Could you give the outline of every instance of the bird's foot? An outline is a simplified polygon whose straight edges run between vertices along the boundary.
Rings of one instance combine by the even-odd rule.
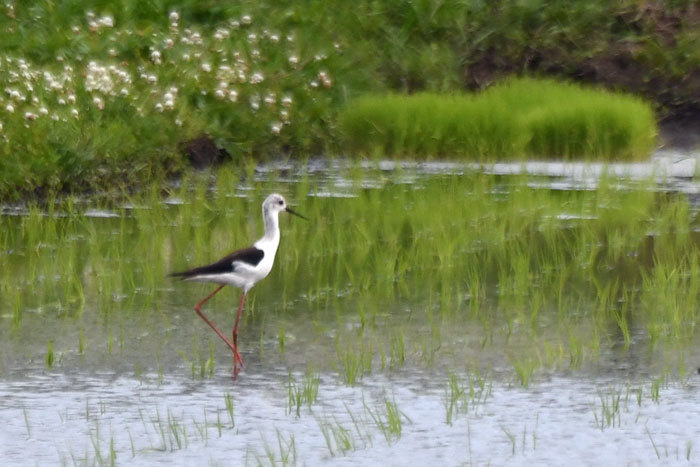
[[[233,349],[234,357],[234,380],[237,376],[239,371],[239,365],[241,370],[245,368],[242,358],[239,353],[236,347]]]

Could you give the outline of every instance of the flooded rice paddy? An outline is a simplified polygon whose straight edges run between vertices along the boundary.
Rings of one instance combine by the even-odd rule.
[[[338,464],[403,465],[661,464],[698,462],[700,421],[700,354],[696,329],[700,291],[699,229],[693,157],[661,153],[651,163],[608,166],[573,164],[514,164],[479,167],[466,164],[379,162],[360,165],[326,161],[258,166],[241,175],[225,171],[184,181],[166,193],[154,191],[107,201],[60,200],[52,207],[5,206],[0,221],[0,298],[3,302],[0,325],[0,455],[3,465],[203,464],[294,465]],[[167,280],[166,272],[215,260],[261,235],[260,202],[270,191],[281,191],[311,222],[281,218],[282,240],[272,274],[251,291],[238,336],[246,368],[234,382],[230,352],[191,309],[213,286]],[[204,307],[206,314],[224,330],[232,326],[240,291],[226,288]]]

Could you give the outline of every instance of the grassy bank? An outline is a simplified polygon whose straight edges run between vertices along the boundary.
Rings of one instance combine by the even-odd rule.
[[[583,158],[613,160],[646,158],[653,149],[657,125],[650,106],[639,99],[552,81],[522,79],[508,81],[477,95],[452,95],[430,94],[375,96],[364,97],[351,102],[338,119],[348,147],[365,154],[377,153],[402,157],[465,157],[478,160],[498,160],[527,157],[544,158]]]
[[[636,91],[658,90],[657,102],[664,112],[681,105],[692,106],[698,56],[690,21],[693,17],[692,5],[676,1],[661,2],[665,13],[645,17],[643,5],[594,1],[572,5],[562,1],[508,5],[473,2],[339,2],[240,2],[222,5],[217,2],[124,0],[116,3],[5,2],[0,11],[0,198],[17,198],[28,193],[104,189],[180,172],[188,164],[179,148],[182,142],[206,132],[233,158],[344,152],[336,127],[336,116],[350,98],[370,93],[430,91],[455,92],[470,88],[481,88],[508,74],[534,73],[588,79],[570,63],[590,63],[592,54],[607,52],[623,38],[634,52],[634,66],[625,76],[652,76],[645,89],[617,84],[611,77],[614,87]],[[688,89],[668,86],[652,77],[659,76],[682,79]],[[669,23],[665,42],[655,41],[661,30],[652,25]],[[551,49],[557,44],[577,44],[569,49]]]

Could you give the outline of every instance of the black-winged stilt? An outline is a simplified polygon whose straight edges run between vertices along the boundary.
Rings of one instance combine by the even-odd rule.
[[[289,208],[283,196],[275,193],[268,196],[262,204],[262,210],[265,229],[264,236],[257,241],[250,247],[236,251],[214,263],[184,271],[170,274],[171,277],[179,277],[187,281],[212,282],[220,285],[214,291],[194,306],[195,311],[216,333],[228,346],[234,354],[234,378],[238,373],[238,365],[243,366],[243,361],[238,351],[237,344],[238,326],[247,292],[258,282],[266,277],[272,269],[280,238],[278,214],[283,211],[308,220],[308,219]],[[229,341],[225,335],[202,313],[201,308],[206,302],[226,285],[230,285],[243,289],[232,335],[233,342]]]

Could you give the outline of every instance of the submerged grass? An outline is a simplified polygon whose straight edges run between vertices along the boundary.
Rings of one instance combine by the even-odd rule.
[[[531,157],[542,158],[639,159],[647,157],[653,148],[657,129],[651,106],[638,98],[551,80],[513,79],[494,86],[482,93],[470,95],[422,93],[411,95],[367,96],[351,101],[338,120],[350,148],[368,154],[380,154],[393,156],[444,157],[461,157],[482,161]]]
[[[70,363],[76,353],[85,363],[105,356],[130,371],[187,363],[185,373],[197,378],[214,376],[216,354],[226,358],[224,368],[231,364],[215,337],[198,322],[190,307],[211,288],[195,284],[174,284],[165,278],[166,272],[214,260],[261,234],[260,200],[272,190],[281,190],[314,222],[304,223],[283,217],[283,238],[273,272],[252,291],[242,322],[241,344],[243,352],[257,352],[254,336],[259,336],[266,358],[289,359],[290,364],[335,369],[343,381],[352,386],[373,370],[399,371],[413,365],[443,366],[488,356],[494,348],[502,348],[521,384],[529,384],[540,366],[576,369],[618,344],[628,353],[644,342],[662,359],[669,348],[676,355],[695,341],[700,274],[697,213],[683,195],[651,191],[645,183],[622,190],[604,178],[595,191],[556,191],[538,188],[531,178],[502,178],[476,173],[436,176],[410,184],[396,183],[382,171],[349,171],[344,177],[353,198],[314,197],[327,191],[322,182],[303,179],[289,185],[280,180],[240,182],[240,176],[222,169],[212,190],[209,178],[187,182],[171,192],[166,204],[158,191],[132,195],[122,204],[95,206],[104,216],[95,218],[85,207],[66,200],[47,211],[32,206],[22,215],[0,217],[0,289],[1,303],[16,304],[0,323],[0,341],[14,351],[2,352],[3,368],[13,359],[25,360],[44,354],[47,367]],[[289,386],[291,412],[312,401],[319,384],[314,376]],[[206,305],[214,322],[230,324],[233,290],[226,290]],[[276,336],[285,328],[285,351],[266,344],[265,336]],[[683,358],[662,363],[683,374]],[[455,387],[452,414],[458,413],[459,387]],[[78,350],[54,356],[54,349],[74,349]],[[315,345],[336,351],[317,353]]]

